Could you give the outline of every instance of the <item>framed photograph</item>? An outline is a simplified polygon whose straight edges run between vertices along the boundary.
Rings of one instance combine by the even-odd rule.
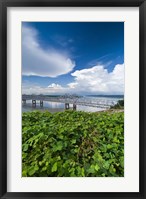
[[[0,22],[1,26],[0,43],[0,58],[1,62],[0,69],[0,95],[1,115],[0,126],[1,146],[0,155],[0,198],[81,198],[85,197],[92,198],[146,198],[145,187],[146,174],[145,169],[146,164],[145,151],[145,104],[145,71],[146,63],[144,57],[146,50],[146,22],[145,18],[146,8],[146,0],[128,0],[111,0],[75,1],[38,0],[22,1],[5,0],[0,3]]]

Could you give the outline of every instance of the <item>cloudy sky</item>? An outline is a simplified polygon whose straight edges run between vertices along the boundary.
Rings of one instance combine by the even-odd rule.
[[[99,94],[124,94],[124,22],[36,22],[30,23],[23,22],[22,25],[22,94],[48,94],[52,95],[55,94],[74,93],[83,95],[90,94],[98,95]]]

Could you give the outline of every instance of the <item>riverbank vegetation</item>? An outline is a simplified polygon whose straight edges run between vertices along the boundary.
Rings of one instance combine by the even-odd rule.
[[[90,113],[77,111],[70,111],[60,112],[52,114],[48,112],[31,112],[23,113],[22,118],[22,176],[25,177],[120,177],[124,176],[124,113],[122,112],[113,113],[107,112]]]
[[[113,106],[111,106],[111,109],[124,109],[124,99],[122,100],[118,100],[117,104],[116,104]]]

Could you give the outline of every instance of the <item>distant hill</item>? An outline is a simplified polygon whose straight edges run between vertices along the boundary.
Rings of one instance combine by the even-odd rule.
[[[85,96],[94,97],[103,97],[116,98],[124,98],[124,95],[87,95]]]

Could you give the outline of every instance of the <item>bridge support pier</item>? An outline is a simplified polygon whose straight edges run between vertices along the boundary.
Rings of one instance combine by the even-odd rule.
[[[26,99],[22,99],[22,102],[25,106],[26,102]]]
[[[43,100],[40,100],[40,107],[43,107]]]
[[[76,110],[77,107],[75,103],[73,105],[73,110]]]
[[[69,103],[65,103],[65,110],[69,109]]]
[[[36,107],[36,100],[32,100],[32,106],[35,107]]]

